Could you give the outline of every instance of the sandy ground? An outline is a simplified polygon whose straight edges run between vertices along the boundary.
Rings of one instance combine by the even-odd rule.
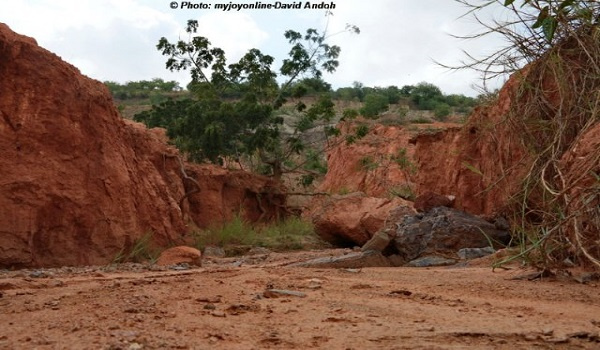
[[[529,272],[518,268],[491,271],[488,267],[317,269],[285,267],[287,263],[322,254],[344,254],[343,250],[262,255],[251,257],[206,260],[203,267],[184,270],[175,270],[132,264],[98,267],[10,271],[0,271],[0,349],[365,349],[600,349],[600,296],[598,282],[580,283],[567,278],[515,279]]]

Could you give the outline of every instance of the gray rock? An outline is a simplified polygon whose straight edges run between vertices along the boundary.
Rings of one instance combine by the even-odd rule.
[[[372,250],[373,251],[383,252],[388,246],[390,244],[391,238],[386,231],[379,230],[364,246],[360,249],[364,252]]]
[[[487,246],[489,247],[479,248],[464,248],[459,250],[457,254],[461,258],[459,259],[467,260],[474,259],[486,256],[494,253],[495,252],[494,248]]]
[[[406,261],[411,261],[424,256],[440,255],[458,258],[457,252],[464,248],[484,248],[490,246],[490,241],[505,244],[509,242],[511,236],[507,231],[499,230],[492,224],[480,218],[454,209],[443,207],[437,207],[420,216],[406,216],[398,225],[393,243],[399,255]]]
[[[424,267],[443,266],[454,265],[457,261],[453,259],[443,258],[445,257],[431,256],[426,256],[411,261],[404,266],[411,267]]]
[[[353,252],[346,255],[335,257],[327,257],[319,258],[303,262],[293,264],[288,266],[298,267],[321,268],[351,268],[374,267],[391,267],[390,261],[379,252],[371,250],[366,252]]]
[[[223,248],[216,246],[206,246],[204,250],[203,255],[206,257],[216,257],[221,258],[226,256],[226,254]]]

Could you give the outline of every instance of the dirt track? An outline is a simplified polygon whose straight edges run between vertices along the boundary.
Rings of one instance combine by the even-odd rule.
[[[582,284],[573,281],[545,280],[540,281],[516,280],[512,278],[527,272],[519,269],[493,271],[483,267],[414,269],[408,268],[322,269],[291,268],[283,265],[320,253],[298,253],[207,261],[205,267],[179,271],[170,270],[156,271],[136,265],[90,268],[11,271],[0,273],[0,349],[299,349],[316,348],[339,349],[549,349],[600,349],[600,295],[597,282]],[[293,295],[279,295],[267,289],[291,291]]]

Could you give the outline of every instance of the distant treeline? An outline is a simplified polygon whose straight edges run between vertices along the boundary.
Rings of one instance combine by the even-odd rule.
[[[104,83],[109,89],[114,98],[119,100],[138,99],[145,99],[152,98],[152,96],[163,95],[170,92],[177,92],[183,90],[177,81],[165,81],[159,78],[155,78],[151,80],[131,81],[124,84],[111,81],[105,81]]]
[[[355,82],[351,87],[343,87],[333,90],[330,84],[319,78],[301,79],[294,84],[284,97],[291,98],[298,96],[319,96],[327,94],[334,100],[343,101],[352,101],[361,103],[362,107],[358,112],[366,117],[374,117],[387,110],[390,105],[404,104],[411,109],[432,111],[438,117],[444,117],[451,113],[467,114],[479,102],[479,98],[474,98],[459,94],[446,95],[435,85],[425,82],[414,85],[405,85],[400,88],[393,85],[386,87],[368,87],[359,82]],[[171,93],[184,91],[177,81],[165,81],[159,78],[155,79],[129,82],[122,84],[110,81],[105,81],[114,98],[118,100],[141,99],[149,99],[152,104],[163,102]],[[231,99],[241,98],[244,92],[242,83],[242,88],[228,90],[223,92],[222,96]],[[187,90],[194,91],[194,86],[188,83]],[[278,89],[275,81],[274,88]]]

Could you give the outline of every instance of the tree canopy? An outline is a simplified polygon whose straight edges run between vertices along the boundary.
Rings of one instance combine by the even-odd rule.
[[[293,30],[285,31],[284,36],[291,48],[278,70],[274,69],[275,58],[255,48],[248,51],[238,62],[228,63],[225,52],[220,48],[213,46],[208,38],[198,35],[198,21],[188,20],[186,28],[188,39],[172,43],[165,36],[158,41],[157,49],[167,58],[166,68],[172,71],[189,70],[192,82],[187,86],[193,94],[193,98],[177,101],[167,101],[146,112],[136,115],[135,119],[151,126],[165,127],[177,146],[193,160],[220,163],[229,158],[237,160],[244,156],[255,156],[268,166],[272,175],[279,177],[284,171],[296,169],[300,166],[289,161],[294,154],[300,154],[311,150],[310,144],[301,137],[302,133],[315,127],[320,122],[329,122],[334,116],[334,105],[328,93],[332,87],[322,79],[324,72],[331,73],[337,69],[339,62],[340,47],[328,44],[327,28],[322,32],[310,28],[303,33]],[[293,130],[284,137],[282,133],[284,114],[281,109],[289,98],[300,97],[312,92],[320,93],[317,101],[308,107],[300,100],[292,107],[297,120]],[[338,134],[334,127],[325,127],[328,136]],[[359,33],[357,26],[348,25],[345,31]]]

